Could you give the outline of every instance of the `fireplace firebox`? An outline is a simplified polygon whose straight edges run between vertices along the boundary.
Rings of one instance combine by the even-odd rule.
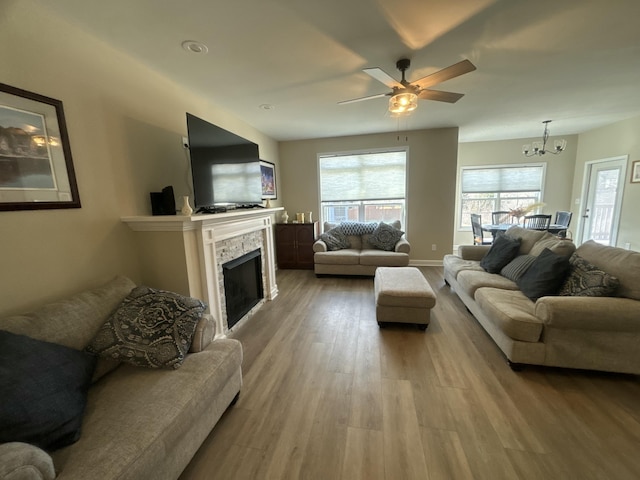
[[[224,284],[224,294],[225,298],[228,328],[231,328],[240,320],[256,305],[264,298],[262,275],[262,261],[260,249],[256,249],[228,262],[222,265]]]

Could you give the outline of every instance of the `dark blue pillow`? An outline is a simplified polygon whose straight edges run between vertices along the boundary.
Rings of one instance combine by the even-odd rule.
[[[23,442],[35,445],[46,450],[55,450],[73,443],[79,439],[86,399],[96,362],[96,357],[87,353],[60,345],[36,340],[29,337],[0,330],[0,442]]]
[[[570,269],[569,257],[558,255],[546,247],[527,270],[516,282],[518,286],[524,294],[534,302],[541,297],[551,295],[556,295],[568,276]]]
[[[500,273],[501,270],[518,255],[520,247],[520,239],[513,239],[504,235],[498,235],[494,241],[486,255],[480,260],[480,266],[489,273]]]

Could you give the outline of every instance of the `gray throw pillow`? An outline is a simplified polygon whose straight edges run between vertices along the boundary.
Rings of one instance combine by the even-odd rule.
[[[520,239],[513,239],[505,235],[498,235],[494,241],[486,255],[480,260],[480,266],[489,273],[500,273],[501,269],[514,259],[518,253],[520,248]]]
[[[400,240],[404,232],[395,228],[392,226],[383,222],[381,222],[374,231],[369,239],[370,244],[379,249],[386,251],[393,251],[397,242]]]
[[[42,341],[0,330],[0,443],[11,442],[22,442],[29,443],[50,451],[58,449],[76,442],[80,437],[83,413],[85,409],[87,393],[96,363],[96,356],[61,345]]]
[[[541,297],[551,295],[556,295],[564,282],[568,274],[570,266],[568,257],[555,254],[550,249],[545,248],[521,277],[516,282],[521,291],[534,302]]]
[[[525,254],[516,256],[511,262],[504,266],[500,272],[501,275],[515,282],[523,275],[535,260],[537,257],[533,255]]]
[[[355,222],[342,222],[337,228],[341,230],[346,236],[353,235],[358,235],[371,234],[378,227],[377,223],[373,222],[369,223]]]
[[[86,350],[93,353],[139,366],[154,368],[178,368],[182,363],[190,347],[197,322],[203,313],[206,307],[202,301],[171,292],[140,286],[131,291],[105,324],[100,329]]]
[[[320,240],[324,241],[327,246],[328,250],[333,251],[350,248],[350,243],[346,235],[338,228],[334,228],[320,235]]]
[[[569,261],[570,265],[570,274],[559,291],[559,295],[564,296],[613,296],[618,288],[620,282],[617,278],[601,270],[574,252]]]

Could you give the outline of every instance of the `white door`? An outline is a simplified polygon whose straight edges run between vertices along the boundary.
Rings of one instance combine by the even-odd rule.
[[[591,239],[605,245],[616,245],[616,241],[625,179],[627,160],[627,156],[586,163],[585,184],[583,190],[582,207],[579,238],[581,243]]]

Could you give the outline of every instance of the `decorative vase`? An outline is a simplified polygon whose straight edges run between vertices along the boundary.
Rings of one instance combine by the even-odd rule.
[[[305,220],[304,213],[296,213],[296,219],[297,223],[304,223]]]
[[[281,218],[282,219],[282,223],[288,223],[289,216],[286,210],[284,211],[283,212]]]
[[[191,216],[193,212],[193,210],[189,203],[189,196],[183,196],[183,205],[181,209],[181,214],[185,216]]]
[[[313,223],[312,217],[312,213],[310,210],[307,214],[307,222],[312,223]]]
[[[265,209],[266,208],[271,208],[271,204],[270,199],[266,199]]]

